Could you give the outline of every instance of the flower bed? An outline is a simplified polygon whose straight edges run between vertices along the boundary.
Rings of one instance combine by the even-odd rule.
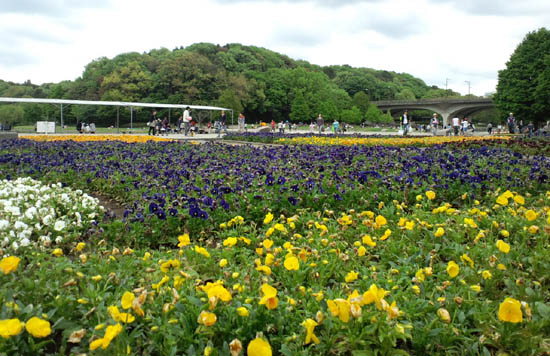
[[[23,134],[18,137],[31,140],[43,142],[70,141],[82,142],[95,141],[118,141],[130,143],[142,143],[150,141],[159,142],[163,142],[174,141],[171,139],[155,136],[145,135],[109,134],[111,135],[79,135],[75,134],[59,135],[27,135]]]
[[[495,354],[499,352],[543,354],[549,352],[550,312],[549,246],[550,224],[549,159],[503,148],[483,146],[465,148],[442,145],[423,147],[312,146],[308,145],[260,148],[214,144],[194,145],[170,142],[135,144],[116,142],[40,142],[21,140],[0,143],[0,179],[31,175],[47,182],[59,182],[91,192],[97,191],[127,206],[121,220],[105,219],[78,240],[43,249],[21,247],[16,251],[3,249],[0,264],[0,350],[9,354],[77,354],[300,355],[435,354]]]
[[[102,209],[96,200],[80,190],[73,190],[63,187],[61,183],[48,185],[29,178],[19,178],[14,181],[0,180],[0,247],[15,251],[21,246],[37,245],[50,246],[53,242],[58,244],[71,242],[88,228],[99,216]]]
[[[509,192],[489,192],[487,205],[466,199],[451,203],[443,201],[434,191],[416,196],[412,205],[401,202],[378,202],[373,210],[321,211],[305,210],[290,216],[266,214],[260,225],[239,216],[224,222],[207,235],[172,235],[170,248],[158,250],[129,248],[123,245],[106,245],[103,241],[69,246],[62,250],[24,253],[2,259],[0,277],[1,284],[0,350],[21,354],[30,353],[166,354],[174,352],[196,355],[242,355],[248,347],[248,355],[295,354],[312,355],[329,354],[337,350],[341,354],[357,354],[363,352],[429,354],[510,352],[519,354],[548,352],[546,337],[550,325],[549,280],[546,272],[550,266],[548,252],[550,225],[548,201],[550,193],[532,196]]]

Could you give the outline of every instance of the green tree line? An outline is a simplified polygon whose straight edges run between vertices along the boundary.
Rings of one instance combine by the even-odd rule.
[[[170,103],[201,105],[216,105],[233,109],[235,115],[242,111],[249,122],[289,120],[296,122],[308,123],[320,113],[329,120],[335,119],[353,124],[368,121],[372,123],[392,122],[392,117],[381,112],[369,102],[377,100],[414,99],[458,96],[458,93],[427,85],[421,80],[409,74],[343,65],[322,67],[302,60],[296,60],[264,48],[238,44],[216,45],[208,43],[197,43],[185,48],[167,49],[155,49],[145,53],[123,53],[111,59],[104,57],[94,60],[85,66],[82,76],[72,81],[35,85],[28,81],[22,84],[9,83],[0,80],[0,96],[92,100]],[[0,120],[21,124],[59,117],[59,107],[51,105],[29,104],[0,104]],[[113,125],[116,112],[115,107],[71,106],[64,110],[65,123],[71,124],[82,119],[103,126]],[[151,113],[144,109],[135,109],[133,120],[145,122]],[[128,123],[130,116],[128,109],[120,109],[121,124]],[[168,111],[159,110],[160,116],[168,116]],[[172,118],[179,116],[181,112],[170,112]]]

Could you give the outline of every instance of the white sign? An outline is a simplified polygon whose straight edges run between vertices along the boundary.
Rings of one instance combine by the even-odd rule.
[[[36,129],[37,133],[55,133],[55,122],[40,121],[36,123]]]

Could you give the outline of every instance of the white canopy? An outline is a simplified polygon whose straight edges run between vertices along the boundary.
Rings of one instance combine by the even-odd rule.
[[[188,107],[192,109],[209,110],[224,110],[231,111],[231,109],[211,106],[204,106],[180,104],[147,103],[128,102],[110,101],[99,101],[77,100],[53,99],[27,98],[18,98],[0,97],[0,102],[23,103],[36,103],[57,104],[94,105],[112,106],[135,107],[165,108],[180,109],[184,109]]]

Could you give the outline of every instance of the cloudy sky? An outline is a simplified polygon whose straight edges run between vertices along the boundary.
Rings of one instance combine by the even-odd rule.
[[[503,69],[511,54],[527,33],[550,24],[550,0],[248,0],[154,0],[0,0],[0,79],[17,82],[29,80],[36,84],[73,80],[81,75],[86,64],[99,57],[111,57],[130,51],[144,52],[163,47],[170,49],[199,42],[209,42],[217,44],[238,43],[263,47],[320,65],[341,64],[409,73],[424,80],[428,84],[444,88],[447,80],[450,89],[467,94],[469,80],[472,94],[481,95],[495,90],[498,70]]]

